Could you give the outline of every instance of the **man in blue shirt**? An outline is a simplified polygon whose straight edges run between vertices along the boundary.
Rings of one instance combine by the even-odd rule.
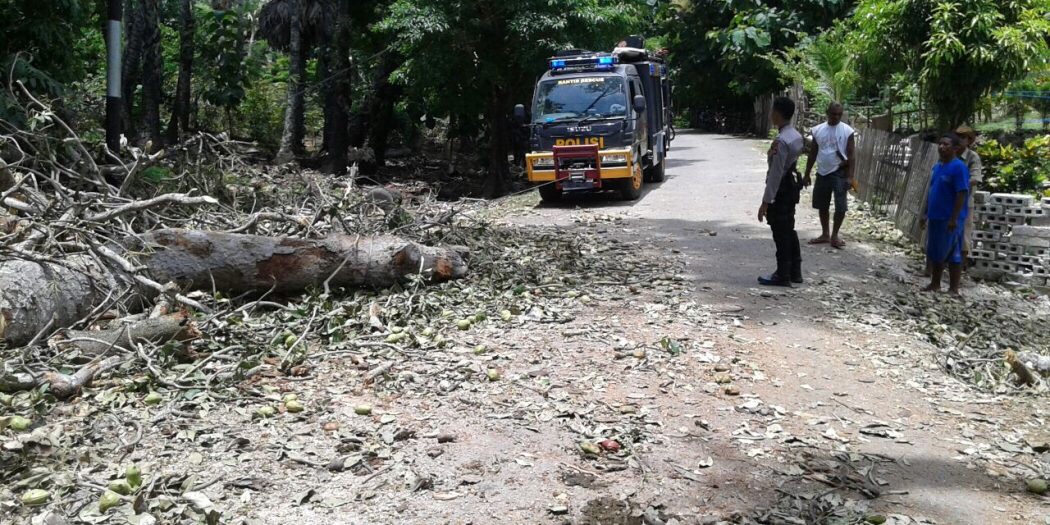
[[[927,210],[923,221],[927,229],[927,258],[932,270],[932,281],[925,291],[932,292],[940,291],[942,278],[946,265],[949,269],[949,293],[958,296],[962,269],[962,255],[964,226],[967,215],[967,196],[970,188],[969,171],[965,163],[956,156],[956,149],[960,143],[959,135],[950,134],[941,138],[938,143],[939,162],[933,167],[927,202]]]

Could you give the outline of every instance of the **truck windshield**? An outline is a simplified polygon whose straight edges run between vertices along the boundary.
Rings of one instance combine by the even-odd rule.
[[[623,78],[615,76],[604,77],[578,77],[543,81],[538,87],[534,110],[534,122],[540,123],[587,118],[624,117],[628,108]]]

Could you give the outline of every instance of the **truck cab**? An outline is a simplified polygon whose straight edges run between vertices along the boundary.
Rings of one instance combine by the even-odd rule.
[[[515,117],[528,126],[529,151],[526,155],[526,173],[529,181],[538,184],[543,201],[557,201],[566,193],[615,190],[626,200],[639,199],[643,181],[660,182],[664,177],[664,161],[672,139],[670,98],[671,90],[666,63],[640,48],[617,48],[612,54],[581,51],[562,52],[549,60],[549,68],[537,82],[532,104],[531,119],[527,118],[524,105],[515,107]]]

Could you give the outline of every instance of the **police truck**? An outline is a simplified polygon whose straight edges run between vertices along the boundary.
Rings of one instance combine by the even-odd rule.
[[[549,68],[537,82],[532,103],[531,119],[523,104],[515,107],[515,118],[527,127],[530,152],[526,154],[526,173],[529,181],[538,185],[543,202],[559,201],[565,194],[610,190],[617,191],[625,201],[640,198],[643,181],[660,182],[664,180],[666,155],[674,136],[671,120],[671,84],[666,63],[644,49],[641,39],[633,36],[626,45],[608,53],[573,50],[558,53],[548,61]]]

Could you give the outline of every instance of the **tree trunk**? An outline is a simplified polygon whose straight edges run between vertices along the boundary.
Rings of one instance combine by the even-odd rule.
[[[497,87],[493,87],[487,104],[486,115],[488,126],[488,166],[486,179],[483,192],[486,198],[498,197],[507,193],[509,188],[509,165],[507,156],[509,149],[509,123],[507,119],[508,114],[504,106],[505,93]]]
[[[62,265],[18,260],[10,260],[0,263],[0,339],[10,347],[21,346],[31,341],[38,333],[70,326],[90,314],[106,297],[106,289],[112,286],[105,273],[90,257],[75,256],[66,259]]]
[[[191,88],[193,61],[195,50],[194,42],[195,24],[192,7],[192,0],[180,0],[180,38],[179,73],[172,113],[169,123],[167,134],[167,138],[170,143],[176,143],[180,138],[181,134],[187,132],[189,128],[189,118],[191,106]]]
[[[160,12],[159,0],[141,0],[143,8],[143,25],[142,34],[144,50],[143,59],[143,131],[154,146],[154,151],[158,150],[164,141],[161,132],[161,118],[160,109],[163,96],[163,58],[161,50],[161,37],[159,19]]]
[[[373,85],[373,102],[370,109],[370,122],[368,132],[368,143],[374,154],[374,164],[368,172],[362,169],[362,173],[373,173],[379,168],[385,166],[385,154],[388,147],[388,141],[393,122],[393,115],[394,107],[400,97],[400,87],[390,82],[390,77],[397,68],[401,61],[401,57],[393,51],[388,51],[383,57],[377,69]]]
[[[123,59],[122,86],[122,98],[124,102],[122,106],[124,135],[130,138],[135,136],[134,101],[138,85],[141,80],[143,44],[142,35],[142,0],[126,0],[124,12],[126,16],[125,23],[125,43]]]
[[[440,282],[465,276],[466,265],[460,253],[452,249],[426,247],[391,236],[366,237],[338,235],[319,240],[309,240],[188,230],[162,230],[141,236],[145,246],[132,246],[133,250],[145,249],[147,253],[140,261],[154,280],[161,282],[173,281],[187,288],[210,291],[213,286],[230,293],[273,290],[277,294],[298,293],[308,287],[321,285],[330,278],[329,287],[349,286],[383,288],[402,281],[406,276],[424,273],[432,282]]]
[[[161,283],[174,282],[187,289],[211,291],[215,289],[235,294],[248,292],[299,293],[310,287],[359,287],[386,288],[414,275],[423,275],[430,283],[462,278],[466,274],[465,249],[427,247],[392,236],[367,237],[339,235],[319,240],[272,237],[189,230],[159,230],[125,241],[130,251],[141,254],[137,261],[145,267],[147,276]],[[17,260],[0,262],[0,340],[10,347],[25,345],[37,335],[73,325],[88,315],[106,299],[106,292],[115,286],[104,271],[86,256],[71,256],[60,265]]]
[[[296,142],[298,119],[302,111],[303,100],[300,83],[302,78],[301,45],[301,23],[302,7],[301,0],[288,0],[290,36],[290,72],[288,80],[288,98],[280,147],[275,159],[278,164],[284,164],[292,161],[300,147]]]
[[[324,149],[327,155],[324,171],[336,175],[343,175],[346,171],[348,162],[347,155],[349,144],[349,115],[351,104],[351,65],[349,57],[351,36],[350,29],[349,2],[343,2],[337,7],[338,11],[333,41],[326,47],[323,56],[326,72],[330,77],[324,87],[325,102]]]

